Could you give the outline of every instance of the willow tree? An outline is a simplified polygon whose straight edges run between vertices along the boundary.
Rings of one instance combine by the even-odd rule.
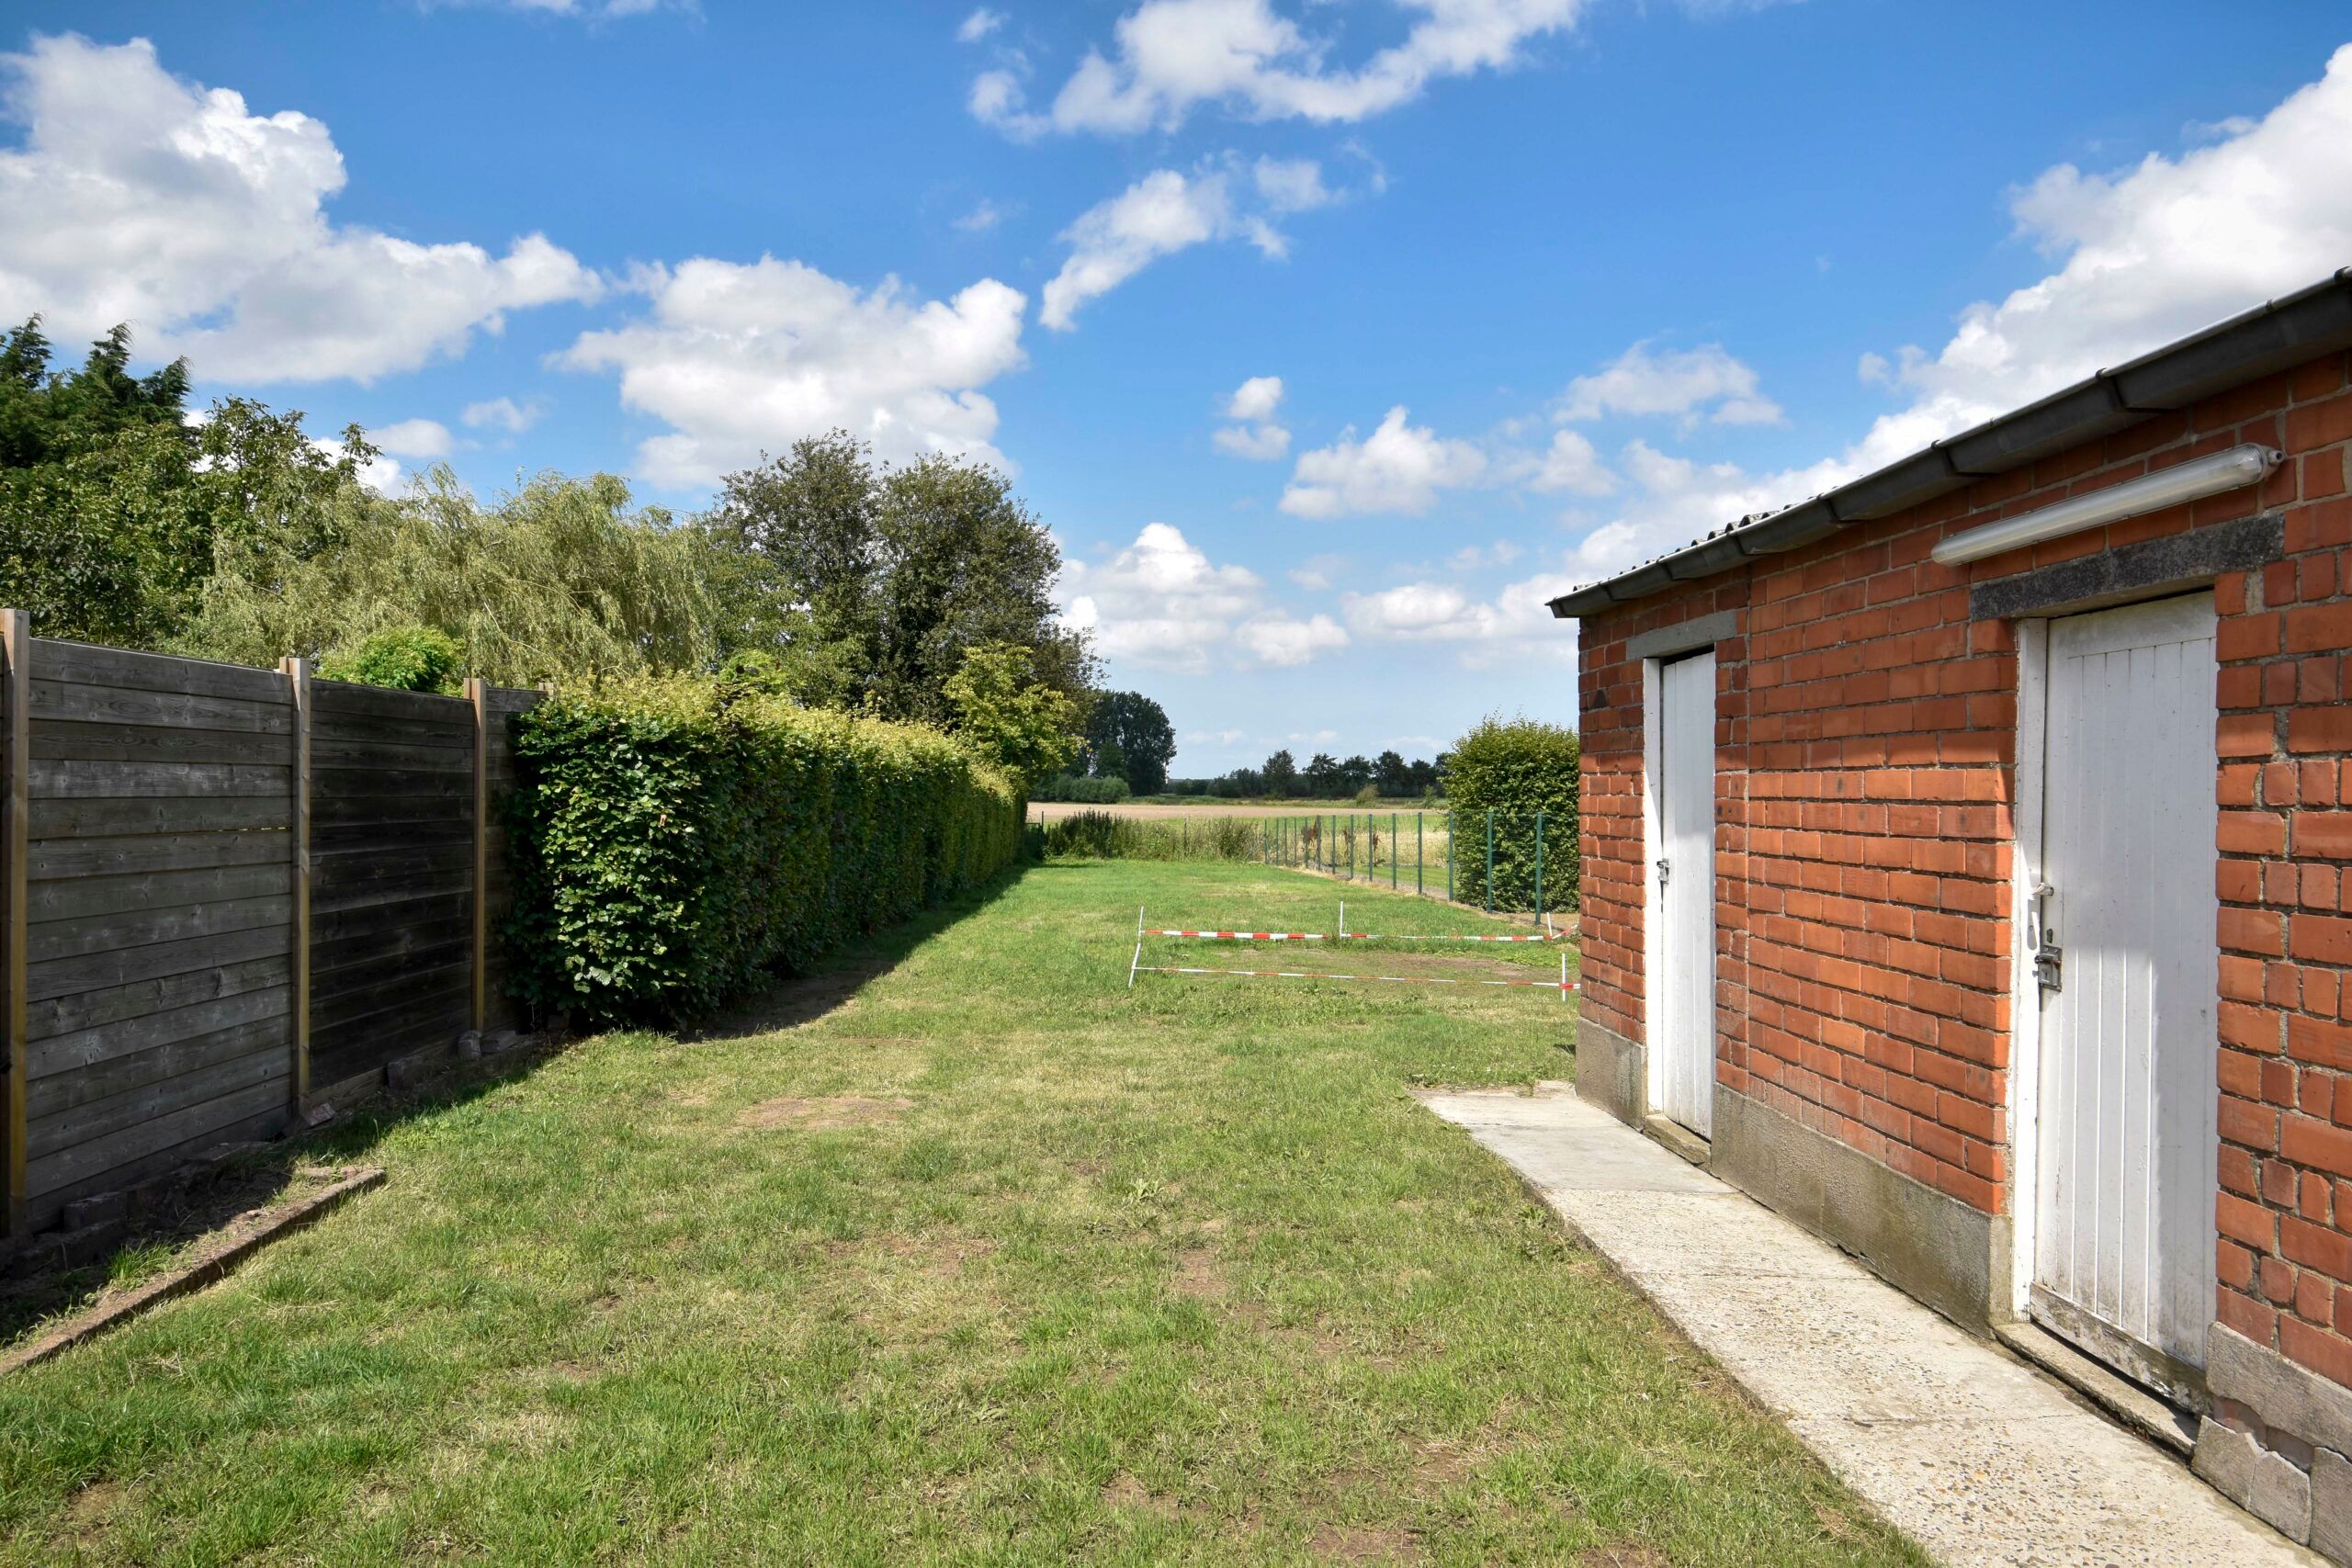
[[[634,509],[625,482],[606,474],[582,480],[547,474],[485,505],[446,468],[435,467],[400,498],[365,498],[340,528],[341,547],[324,555],[220,559],[176,650],[242,662],[266,663],[287,653],[318,655],[346,649],[389,627],[438,627],[460,645],[464,670],[503,684],[527,684],[558,675],[708,668],[716,657],[714,599],[706,573],[706,541],[659,508]]]

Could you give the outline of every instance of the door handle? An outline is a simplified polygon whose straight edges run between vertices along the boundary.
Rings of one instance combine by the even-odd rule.
[[[2028,949],[2033,955],[2036,978],[2039,987],[2049,994],[2063,990],[2063,950],[2044,919],[2043,905],[2056,891],[2046,881],[2032,888],[2027,907],[2028,924],[2027,938]]]
[[[1662,886],[1668,881],[1671,864],[1668,858],[1660,857],[1655,863],[1659,882]]]

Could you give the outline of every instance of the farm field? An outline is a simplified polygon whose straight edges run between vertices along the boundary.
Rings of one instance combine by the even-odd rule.
[[[1922,1562],[1530,1199],[1506,1169],[1412,1101],[1413,1085],[1524,1083],[1572,1076],[1575,1009],[1547,991],[1144,976],[1126,988],[1137,905],[1158,924],[1328,928],[1333,884],[1246,864],[1057,861],[1028,869],[700,1034],[606,1033],[514,1078],[342,1132],[325,1156],[386,1165],[389,1185],[262,1254],[229,1280],[0,1385],[0,1562],[492,1562],[1889,1563]],[[1283,949],[1283,964],[1471,976],[1556,975],[1555,947],[1410,953]],[[1351,925],[1491,933],[1478,914],[1353,886]],[[1243,949],[1167,941],[1146,961],[1252,967]]]
[[[1401,812],[1408,817],[1417,810],[1436,818],[1444,816],[1444,804],[1414,800],[1383,801],[1370,807],[1353,800],[1303,800],[1268,803],[1204,796],[1174,801],[1144,799],[1108,804],[1030,801],[1029,821],[1048,821],[1086,811],[1103,812],[1146,819],[1165,819],[1227,817],[1283,818],[1325,813]]]

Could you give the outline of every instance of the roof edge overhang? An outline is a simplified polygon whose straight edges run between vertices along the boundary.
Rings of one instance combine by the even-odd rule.
[[[1749,559],[1792,551],[1855,524],[1876,521],[2073,446],[2119,432],[2155,414],[2175,412],[2320,355],[2352,348],[2352,267],[2343,268],[2307,288],[2284,296],[1955,435],[1843,486],[1775,513],[1731,524],[1661,558],[1549,601],[1555,618],[1578,618],[1731,570]]]

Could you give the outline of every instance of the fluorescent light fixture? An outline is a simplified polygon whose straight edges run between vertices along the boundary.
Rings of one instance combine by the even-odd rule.
[[[1934,547],[1931,558],[1942,565],[1964,564],[2019,547],[2257,483],[2273,472],[2283,459],[2279,450],[2248,443],[2043,508],[1946,537]]]

